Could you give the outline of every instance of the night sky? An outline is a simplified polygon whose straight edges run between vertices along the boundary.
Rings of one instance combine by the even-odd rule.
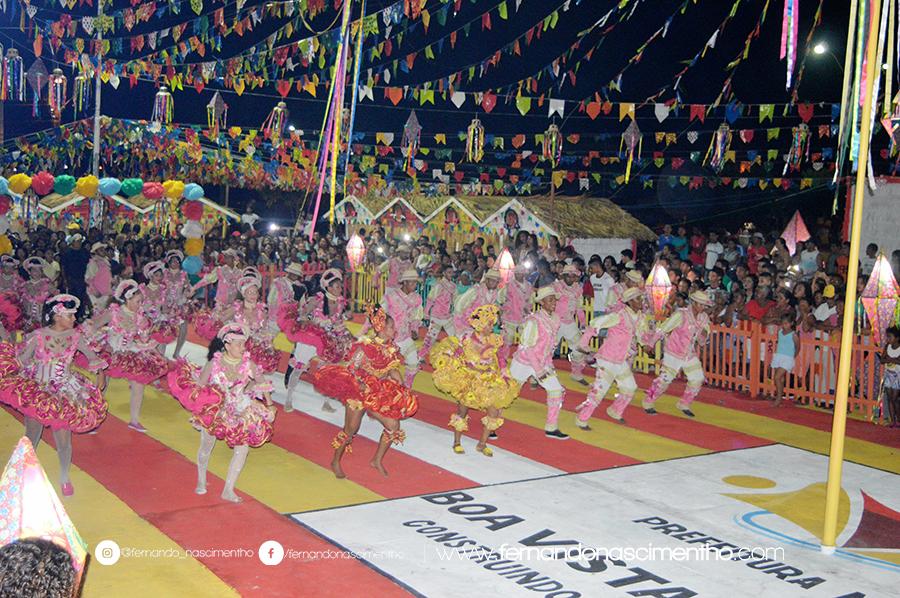
[[[835,192],[826,188],[811,192],[783,191],[740,191],[724,188],[696,190],[659,184],[646,190],[635,183],[602,193],[650,223],[683,218],[705,226],[718,217],[723,222],[756,217],[762,207],[774,219],[798,207],[811,217],[829,211]],[[399,138],[411,108],[416,108],[425,141],[438,132],[447,132],[450,145],[463,146],[453,138],[477,114],[488,133],[506,137],[543,132],[549,123],[546,106],[522,116],[501,98],[492,114],[474,108],[471,98],[461,111],[437,97],[435,105],[417,106],[404,102],[395,107],[376,88],[374,101],[360,104],[355,127],[356,132],[391,131]],[[650,44],[639,62],[628,69],[622,78],[621,91],[608,94],[611,102],[640,102],[673,82],[673,76],[702,46],[732,8],[733,0],[699,0],[673,19],[665,38]],[[684,0],[645,0],[639,3],[632,17],[603,38],[597,29],[582,41],[584,49],[603,39],[589,61],[583,62],[575,84],[553,91],[553,97],[579,101],[605,85]],[[448,75],[469,64],[480,62],[564,3],[556,0],[523,0],[517,13],[514,0],[508,0],[509,20],[493,19],[491,31],[481,32],[480,21],[472,24],[470,36],[432,62],[419,58],[410,73],[399,73],[390,85],[411,85]],[[468,92],[502,87],[532,74],[570,46],[578,34],[616,4],[617,0],[572,0],[568,12],[561,13],[557,27],[522,49],[522,57],[504,55],[499,66],[459,88]],[[770,0],[766,19],[746,61],[738,66],[734,80],[734,98],[745,104],[784,103],[791,99],[785,88],[785,65],[778,59],[783,1]],[[735,15],[702,61],[683,76],[679,99],[684,104],[713,102],[723,87],[725,66],[739,53],[767,0],[743,0]],[[175,122],[206,125],[205,106],[218,88],[229,106],[229,125],[257,129],[279,98],[272,85],[237,97],[233,92],[211,83],[200,94],[189,88],[175,94]],[[837,102],[840,97],[842,70],[831,54],[809,54],[799,93],[800,102]],[[102,113],[113,117],[147,119],[151,115],[155,83],[142,81],[132,88],[124,77],[117,91],[107,84],[103,88]],[[421,26],[404,39],[401,54],[421,48],[499,3],[493,0],[472,2],[463,0],[460,13],[449,17],[444,27],[433,21],[426,36]],[[823,22],[811,43],[824,42],[842,64],[850,3],[839,0],[824,0]],[[563,120],[555,119],[564,134],[611,134],[597,149],[615,150],[628,121],[620,122],[616,113],[591,121],[586,115],[575,113]],[[319,99],[293,92],[287,100],[293,126],[303,130],[313,148],[323,116],[325,88],[319,89]],[[724,120],[720,115],[690,124],[686,107],[659,126],[651,108],[638,112],[638,124],[646,135],[656,130],[680,131],[689,126],[695,131],[712,131]],[[6,139],[47,128],[49,121],[32,119],[29,105],[6,104]],[[243,38],[233,34],[225,39],[221,56],[235,55],[283,25],[283,21],[268,18]],[[0,20],[0,43],[21,49],[27,67],[32,63],[31,37],[18,31],[19,16]],[[255,198],[259,213],[288,218],[292,208],[282,205],[264,206],[268,194],[231,190],[233,205]],[[802,58],[818,0],[800,0],[798,63]],[[144,33],[196,17],[185,0],[180,18],[156,19],[113,35]],[[59,18],[60,4],[47,0],[34,0],[42,20]],[[337,12],[331,7],[309,23],[322,30],[334,20]],[[689,162],[677,175],[712,174],[710,170]],[[790,135],[783,135],[779,141],[755,144],[761,150],[775,146],[786,152]],[[60,58],[45,42],[43,59],[50,70]],[[731,128],[760,126],[755,115],[740,119]],[[685,156],[690,152],[680,143],[666,150],[666,156]],[[392,3],[387,0],[369,0],[368,14]],[[831,122],[822,109],[811,127]],[[85,5],[72,10],[75,15],[91,14],[96,10]],[[886,135],[880,130],[876,136],[876,148],[886,146]],[[706,151],[709,135],[690,149]],[[205,13],[224,5],[206,0]],[[129,7],[129,0],[114,0],[113,8]],[[800,121],[795,116],[779,121],[788,127]],[[186,61],[201,62],[211,59],[191,54]],[[673,99],[671,90],[662,93],[658,101]],[[308,32],[297,32],[292,39],[304,38]],[[431,0],[428,7],[441,8],[437,0]],[[132,58],[126,46],[121,59]],[[542,91],[552,86],[547,80],[540,85]],[[248,0],[245,9],[260,2]],[[821,146],[816,135],[813,151]],[[824,140],[833,148],[837,140]]]

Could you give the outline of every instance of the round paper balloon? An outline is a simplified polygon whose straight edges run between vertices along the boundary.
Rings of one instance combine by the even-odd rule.
[[[142,193],[147,199],[154,200],[159,200],[163,198],[165,191],[162,184],[157,182],[147,182],[149,183],[144,183]]]
[[[0,216],[6,215],[9,211],[11,207],[11,201],[9,197],[5,195],[0,195]]]
[[[172,180],[168,180],[163,183],[166,197],[172,200],[177,200],[181,198],[184,192],[185,185],[182,181]]]
[[[202,260],[196,255],[192,255],[185,258],[182,263],[182,269],[186,272],[191,275],[196,275],[201,271],[203,264]]]
[[[198,200],[204,196],[204,190],[199,184],[191,183],[185,186],[183,194],[186,199],[191,200]]]
[[[120,191],[122,184],[120,180],[116,178],[107,177],[99,180],[99,190],[101,194],[109,196],[117,194]]]
[[[125,196],[130,198],[142,192],[143,186],[143,180],[136,178],[130,178],[122,181],[121,191]]]
[[[55,179],[49,172],[41,171],[34,176],[31,181],[31,188],[39,195],[44,196],[52,192],[54,187]]]
[[[8,193],[9,189],[9,184],[8,180],[4,177],[0,176],[0,195],[4,195]]]
[[[32,183],[31,177],[23,173],[17,173],[10,177],[9,182],[9,189],[14,193],[21,195],[31,187]]]
[[[201,238],[190,238],[186,239],[184,247],[185,253],[189,256],[198,256],[202,253],[204,246],[204,240]]]
[[[76,193],[84,197],[94,197],[97,193],[99,186],[98,178],[92,175],[87,175],[79,178],[76,183],[75,188]]]
[[[74,191],[76,184],[75,178],[69,175],[60,175],[55,178],[54,185],[54,191],[60,195],[68,195]]]

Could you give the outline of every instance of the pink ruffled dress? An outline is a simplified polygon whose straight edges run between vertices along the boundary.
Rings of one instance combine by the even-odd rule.
[[[151,325],[150,337],[159,344],[166,345],[174,341],[177,337],[177,324],[172,321],[165,307],[166,303],[165,290],[163,286],[152,282],[142,286],[142,292],[144,299],[142,306],[143,315],[147,318]]]
[[[17,359],[15,346],[7,343],[0,343],[0,401],[10,406],[26,416],[33,418],[52,429],[66,429],[76,433],[88,432],[98,427],[106,417],[107,405],[100,390],[84,376],[70,368],[77,351],[87,356],[90,369],[95,371],[105,365],[87,345],[86,339],[78,329],[60,333],[47,328],[41,328],[27,335]]]
[[[171,363],[156,350],[156,342],[150,337],[151,323],[142,313],[132,313],[120,305],[114,304],[109,307],[110,315],[110,322],[93,341],[92,346],[109,364],[107,375],[113,378],[121,378],[143,384],[149,384],[167,375]]]
[[[272,390],[269,383],[256,384],[249,393],[246,389],[261,373],[256,371],[248,351],[244,355],[236,379],[230,379],[227,375],[222,361],[223,353],[219,352],[212,358],[209,385],[201,386],[197,383],[201,370],[184,360],[179,360],[168,375],[169,386],[173,394],[185,408],[192,413],[194,422],[218,439],[226,441],[229,447],[242,446],[259,447],[271,439],[274,429],[275,411],[263,402],[262,393]]]
[[[164,272],[162,285],[163,291],[163,310],[173,325],[179,326],[188,319],[189,315],[190,294],[191,286],[186,272],[179,270],[174,272],[167,268]]]
[[[47,299],[56,294],[57,290],[55,284],[47,278],[40,278],[26,281],[23,285],[21,293],[24,319],[23,328],[25,332],[30,332],[43,326],[42,317],[43,306]]]
[[[241,269],[219,266],[203,280],[216,281],[215,309],[206,308],[200,309],[194,315],[192,322],[196,333],[207,342],[211,341],[217,334],[224,312],[233,305],[237,299],[238,289],[238,283],[241,277]]]
[[[246,347],[251,359],[265,374],[276,371],[280,362],[280,354],[273,346],[274,335],[270,325],[267,306],[261,302],[257,302],[255,306],[251,308],[242,302],[235,302],[234,307],[234,321],[245,326],[249,332]]]
[[[338,297],[338,308],[328,315],[324,314],[325,296],[321,292],[309,299],[312,303],[309,317],[300,316],[298,303],[290,302],[282,306],[277,317],[278,325],[287,338],[292,342],[316,347],[318,359],[328,363],[338,363],[343,361],[355,339],[346,327],[344,319],[344,311],[346,304],[346,298]]]

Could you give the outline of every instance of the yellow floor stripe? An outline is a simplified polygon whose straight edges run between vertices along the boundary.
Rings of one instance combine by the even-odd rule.
[[[182,559],[158,558],[122,559],[113,566],[104,566],[95,561],[90,564],[82,596],[89,598],[124,596],[131,598],[156,598],[160,596],[239,596],[235,591],[194,558],[188,557]],[[111,539],[123,546],[136,548],[180,551],[179,545],[131,510],[128,506],[82,470],[73,466],[69,474],[77,493],[72,497],[64,499],[63,503],[71,519],[91,550],[100,540]],[[8,413],[0,409],[0,446],[5,459],[24,433],[24,426]],[[39,458],[51,481],[57,484],[59,473],[59,462],[55,450],[44,441],[38,447]],[[76,460],[80,445],[91,440],[76,436],[73,443]],[[49,437],[50,431],[45,429],[45,437]]]
[[[608,398],[601,404],[596,413],[600,416],[590,419],[591,431],[586,432],[575,427],[575,411],[565,410],[560,415],[560,429],[579,441],[642,461],[659,461],[672,458],[708,454],[709,450],[624,426],[605,419],[605,409],[610,403]],[[546,418],[546,405],[520,397],[504,414],[504,418],[543,430]],[[414,384],[414,390],[444,399],[449,403],[453,402],[434,387],[431,375],[418,375]],[[452,408],[448,407],[448,413],[452,412]]]
[[[238,480],[237,488],[280,513],[295,512],[370,502],[383,497],[350,480],[337,480],[331,471],[271,443],[251,450],[245,467]],[[147,388],[140,421],[149,429],[149,435],[195,463],[200,436],[190,424],[188,412],[173,398],[152,388]],[[127,382],[112,379],[106,394],[111,414],[127,422],[129,414]],[[224,442],[217,442],[210,461],[209,472],[224,480],[232,453]],[[299,419],[281,417],[275,425],[299,425]]]

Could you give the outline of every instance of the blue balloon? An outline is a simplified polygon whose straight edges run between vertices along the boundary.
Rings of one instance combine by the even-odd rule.
[[[199,185],[194,183],[190,183],[185,186],[183,197],[188,200],[197,200],[201,199],[204,195],[204,189]]]
[[[120,191],[122,184],[119,179],[109,177],[100,179],[98,187],[99,191],[102,195],[115,195]]]
[[[182,265],[182,269],[186,272],[191,275],[195,275],[200,272],[203,266],[203,263],[199,256],[188,256],[183,260]]]
[[[4,177],[0,177],[0,195],[4,195],[8,194],[9,189],[8,188],[8,180]]]

